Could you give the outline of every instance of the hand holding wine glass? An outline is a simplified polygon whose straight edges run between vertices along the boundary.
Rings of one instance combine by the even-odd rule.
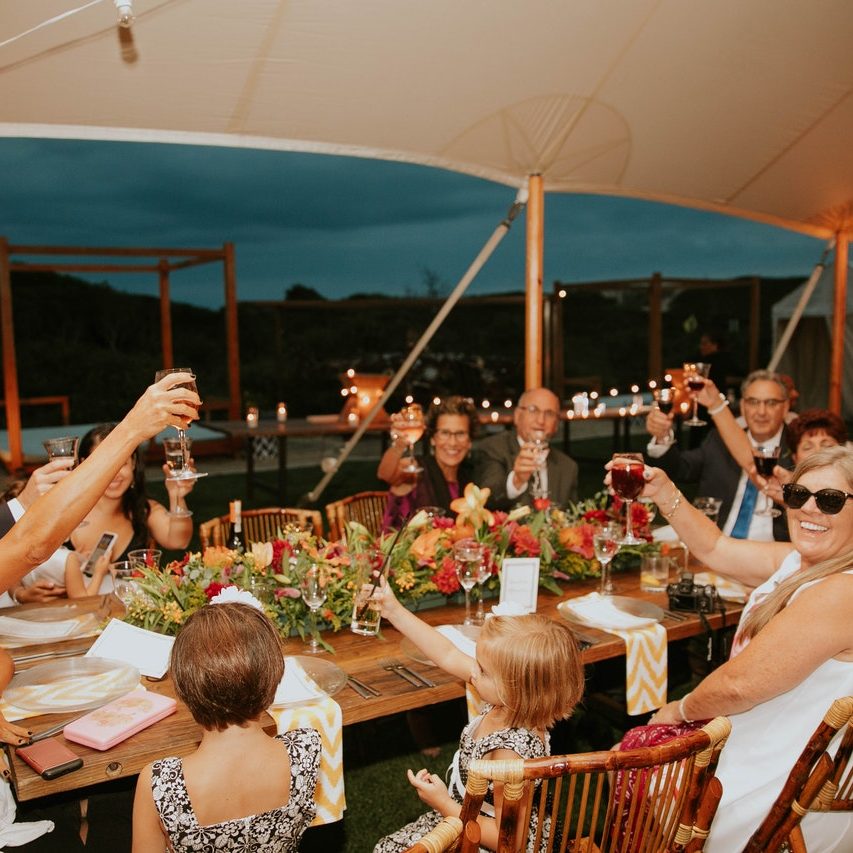
[[[626,520],[625,525],[625,535],[621,540],[621,544],[631,545],[642,544],[644,540],[638,538],[633,535],[631,514],[633,501],[640,495],[645,484],[644,472],[645,468],[642,453],[621,452],[613,455],[610,471],[611,477],[611,486],[615,494],[622,498],[625,503]]]
[[[424,433],[425,425],[422,408],[419,404],[411,403],[400,410],[398,418],[395,419],[394,428],[407,442],[409,455],[407,463],[403,469],[406,473],[417,474],[423,470],[418,464],[414,454],[414,446]]]
[[[325,586],[322,581],[320,569],[317,565],[312,564],[305,571],[300,583],[302,598],[311,613],[311,627],[310,640],[306,642],[304,651],[309,654],[319,654],[325,651],[317,638],[317,612],[326,600],[327,596]]]
[[[182,459],[181,471],[173,470],[171,479],[186,480],[193,480],[206,475],[192,470],[186,435],[186,431],[191,425],[190,419],[186,419],[182,426],[178,427],[178,434]],[[196,401],[198,397],[198,390],[192,368],[168,368],[157,371],[155,375],[155,384],[171,374],[187,374],[192,378],[175,384],[172,388],[182,388],[191,391],[194,395],[181,401],[197,411],[199,405]],[[187,514],[176,511],[175,514],[180,515]]]
[[[693,400],[693,412],[691,418],[683,422],[687,425],[693,427],[704,426],[707,422],[698,418],[698,403],[697,392],[701,391],[708,380],[708,376],[710,371],[710,364],[699,362],[684,362],[683,367],[684,379],[687,389],[692,392]]]
[[[753,457],[757,473],[766,480],[772,479],[780,452],[780,446],[759,445],[753,448]],[[762,507],[755,510],[755,514],[766,517],[778,517],[782,512],[774,506],[768,492],[766,484],[762,491],[764,501]]]

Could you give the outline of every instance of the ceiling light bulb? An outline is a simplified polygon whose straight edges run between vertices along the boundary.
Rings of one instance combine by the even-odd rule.
[[[119,25],[124,28],[130,28],[135,19],[131,0],[114,0],[115,5],[119,16]]]

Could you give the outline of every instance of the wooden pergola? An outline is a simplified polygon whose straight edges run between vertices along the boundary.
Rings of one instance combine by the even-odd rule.
[[[240,388],[238,327],[234,244],[226,241],[220,249],[171,248],[106,248],[18,245],[9,243],[6,238],[0,236],[0,341],[2,345],[3,369],[7,427],[9,437],[10,469],[16,471],[22,468],[24,463],[19,389],[15,345],[11,283],[11,273],[44,271],[70,273],[94,272],[109,273],[152,273],[157,275],[159,287],[162,364],[165,368],[174,366],[171,314],[170,277],[172,272],[207,263],[222,263],[224,279],[226,348],[229,388],[229,419],[240,418]],[[46,257],[81,257],[80,262],[50,261],[25,262],[18,259],[23,256]]]

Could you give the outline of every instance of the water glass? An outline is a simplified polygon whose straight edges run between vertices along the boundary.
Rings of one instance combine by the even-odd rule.
[[[317,639],[317,612],[326,600],[327,595],[319,567],[312,564],[305,572],[300,583],[302,598],[310,613],[310,640],[306,640],[306,644],[303,651],[310,654],[317,654],[322,653],[324,649]]]
[[[354,633],[367,636],[376,636],[379,632],[381,617],[381,599],[382,593],[380,585],[383,563],[382,555],[374,551],[351,556],[354,570],[356,594],[354,600],[351,629]]]
[[[75,436],[64,436],[45,440],[43,444],[50,460],[57,458],[75,458],[77,453],[77,447],[79,438]]]
[[[665,592],[668,581],[670,558],[656,554],[644,554],[641,561],[641,589],[645,592]]]
[[[600,595],[611,595],[615,592],[610,573],[610,562],[619,550],[620,531],[616,525],[608,524],[596,531],[593,537],[594,553],[601,566],[601,574]]]
[[[149,569],[158,570],[160,567],[160,562],[162,555],[162,550],[145,548],[135,550],[128,552],[128,561],[132,569]]]
[[[456,564],[457,576],[465,594],[465,617],[463,625],[472,625],[477,624],[471,614],[470,593],[473,587],[478,583],[484,552],[484,546],[472,538],[457,540],[453,547]]]
[[[712,497],[696,497],[693,502],[693,505],[711,519],[715,525],[718,524],[718,517],[722,501]]]

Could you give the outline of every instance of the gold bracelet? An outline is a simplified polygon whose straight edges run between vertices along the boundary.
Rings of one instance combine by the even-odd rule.
[[[674,492],[675,492],[672,504],[669,511],[665,511],[661,508],[662,515],[668,520],[672,517],[679,507],[682,501],[682,493],[674,486]]]

